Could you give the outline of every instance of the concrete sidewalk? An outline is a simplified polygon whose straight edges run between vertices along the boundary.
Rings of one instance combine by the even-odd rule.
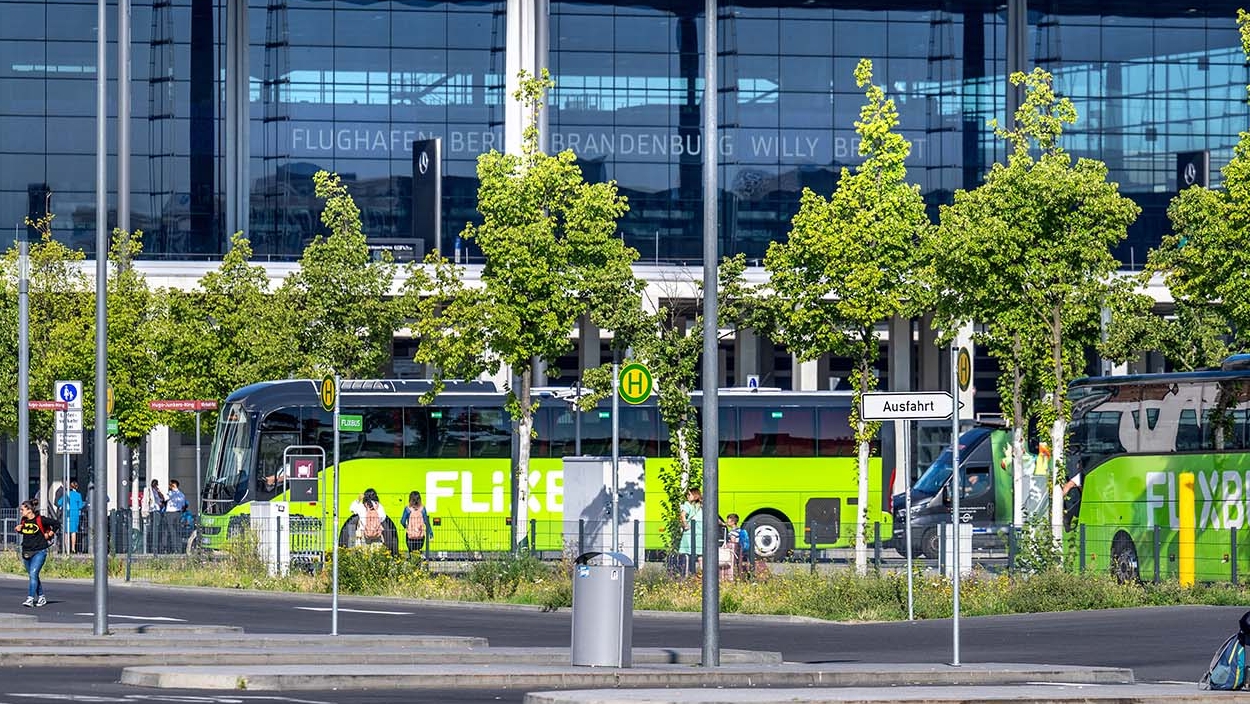
[[[1226,704],[1230,701],[1246,701],[1234,693],[1201,691],[1194,685],[1051,685],[914,687],[886,688],[871,687],[807,689],[678,689],[582,690],[529,693],[524,704],[770,704],[780,702],[787,704],[886,704],[890,702],[905,702],[909,704],[951,704],[969,702],[1001,702],[1008,704],[1104,702],[1108,704]]]
[[[1115,668],[1004,664],[978,664],[959,667],[931,664],[836,664],[724,665],[714,668],[677,665],[618,668],[574,667],[570,665],[534,666],[500,660],[493,664],[380,666],[372,665],[313,665],[262,667],[257,666],[127,667],[120,678],[123,684],[162,688],[239,689],[274,691],[398,688],[427,689],[481,688],[496,689],[703,687],[749,688],[756,687],[880,687],[956,685],[1000,685],[1046,682],[1093,684],[1133,684],[1132,671]]]

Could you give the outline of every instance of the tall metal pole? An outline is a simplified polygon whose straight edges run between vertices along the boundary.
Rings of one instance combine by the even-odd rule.
[[[612,369],[612,433],[611,486],[609,497],[611,504],[611,551],[620,551],[618,502],[619,490],[619,448],[620,428],[619,421],[620,399],[620,374],[619,353],[614,350],[614,359]]]
[[[957,339],[951,343],[951,386],[953,398],[951,447],[952,473],[951,477],[953,545],[951,562],[952,568],[953,600],[953,656],[952,665],[960,666],[960,576],[961,572],[960,557],[962,542],[959,498],[962,486],[960,478],[959,435],[960,434],[958,380],[958,356],[959,344]]]
[[[196,455],[196,493],[195,495],[198,507],[198,502],[202,501],[202,481],[201,458],[201,440],[202,436],[201,429],[201,411],[195,411]]]
[[[107,385],[107,266],[108,240],[107,225],[106,176],[106,87],[107,31],[106,0],[97,0],[97,30],[96,201],[96,261],[95,418],[94,467],[98,479],[94,482],[92,505],[96,508],[91,512],[92,534],[96,537],[92,542],[94,570],[94,635],[105,635],[108,631],[107,508],[106,468],[107,464],[107,409],[103,399]]]
[[[341,405],[340,401],[341,391],[341,381],[339,375],[334,375],[335,397],[333,417],[334,435],[333,447],[334,451],[333,505],[332,520],[332,610],[331,635],[338,635],[338,586],[339,564],[339,541],[337,537],[339,522],[340,499],[339,495],[340,485],[340,445],[339,424]]]
[[[717,26],[718,0],[705,0],[704,88],[703,183],[703,265],[704,269],[703,374],[703,545],[702,664],[706,667],[720,666],[719,638],[718,463],[718,386],[719,382],[718,357],[718,157],[718,88],[717,73],[718,51]]]
[[[905,532],[905,547],[907,578],[907,587],[908,621],[914,620],[914,588],[913,577],[912,526],[910,439],[911,420],[906,420],[901,424],[902,430],[902,448],[905,453],[900,464],[904,474]]]
[[[125,232],[130,232],[130,159],[131,155],[130,136],[130,49],[131,33],[130,29],[131,9],[131,0],[118,0],[118,76],[117,81],[118,103],[117,133],[118,145],[117,170],[118,174],[117,191],[117,227]]]
[[[19,394],[18,417],[18,502],[29,499],[30,476],[29,455],[29,351],[29,245],[24,236],[18,241],[19,255],[19,313],[18,388]]]

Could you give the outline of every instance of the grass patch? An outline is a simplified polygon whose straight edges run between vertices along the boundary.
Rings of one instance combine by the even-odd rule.
[[[397,556],[375,546],[340,550],[340,593],[442,600],[530,604],[552,609],[572,606],[572,566],[568,561],[547,564],[529,556],[505,556],[476,563],[462,575],[432,573],[418,556]],[[1118,584],[1110,575],[1054,571],[1010,576],[977,571],[961,581],[961,614],[970,616],[1189,604],[1240,605],[1250,601],[1250,585],[1202,584],[1187,589],[1175,584]],[[874,572],[861,576],[848,569],[825,573],[796,571],[721,584],[721,611],[725,613],[793,615],[840,621],[887,621],[907,618],[906,573]],[[191,556],[136,557],[131,566],[132,579],[155,583],[311,593],[331,592],[330,569],[309,572],[293,568],[287,576],[270,577],[254,552],[240,551]],[[697,612],[702,608],[702,585],[699,578],[675,579],[659,565],[645,565],[635,576],[634,609]],[[916,573],[914,607],[917,618],[943,618],[951,616],[952,585],[944,576]],[[53,556],[44,567],[44,578],[92,578],[94,568],[90,558]],[[0,572],[24,574],[20,559],[13,552],[0,553]],[[116,555],[109,560],[110,580],[124,578],[127,558]]]

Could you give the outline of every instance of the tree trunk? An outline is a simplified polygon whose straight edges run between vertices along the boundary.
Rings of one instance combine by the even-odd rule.
[[[516,498],[512,508],[512,518],[516,541],[513,547],[515,552],[527,544],[528,528],[529,472],[531,451],[533,420],[533,411],[531,405],[531,394],[533,366],[529,364],[520,374],[521,381],[519,399],[521,413],[518,423],[518,457],[513,480],[516,488],[514,494]]]
[[[857,435],[860,439],[858,457],[858,485],[856,513],[855,556],[856,569],[859,574],[867,574],[867,565],[866,522],[868,503],[868,464],[870,447],[866,437],[866,422],[860,417],[857,424]],[[859,391],[859,398],[862,399],[862,394],[870,389],[869,381],[871,372],[867,358],[861,360]],[[871,330],[865,336],[871,339]]]
[[[1020,358],[1020,337],[1018,333],[1013,336],[1013,371],[1012,426],[1013,506],[1013,525],[1018,529],[1024,525],[1024,503],[1026,496],[1024,482],[1024,450],[1023,431],[1027,421],[1024,417],[1024,405],[1021,397],[1023,384],[1022,362]]]
[[[680,484],[683,494],[683,496],[689,485],[690,471],[690,452],[687,437],[687,431],[685,427],[678,427],[673,434],[677,449],[676,453],[680,467]]]
[[[39,486],[37,498],[37,513],[46,513],[50,510],[47,504],[47,499],[49,487],[50,461],[50,454],[49,441],[45,440],[38,440],[36,443],[39,454]]]
[[[869,442],[861,442],[859,446],[858,467],[858,503],[856,511],[855,561],[857,573],[862,575],[867,573],[867,548],[865,531],[866,527],[866,515],[868,504],[868,472]],[[865,422],[861,419],[858,424],[858,433],[862,436],[865,431]]]
[[[1059,306],[1052,308],[1052,355],[1054,367],[1054,387],[1052,395],[1054,418],[1051,433],[1051,512],[1052,536],[1056,546],[1061,546],[1062,532],[1062,488],[1060,482],[1064,448],[1064,435],[1066,430],[1063,411],[1066,396],[1063,377],[1062,342],[1062,312]]]

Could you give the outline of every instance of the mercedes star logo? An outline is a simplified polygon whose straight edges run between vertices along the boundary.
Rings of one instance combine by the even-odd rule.
[[[419,173],[423,175],[427,173],[429,166],[429,156],[428,152],[422,152],[419,157],[419,161],[418,165],[419,169]]]
[[[1183,178],[1186,186],[1192,185],[1196,182],[1197,172],[1196,165],[1191,162],[1184,165]]]

